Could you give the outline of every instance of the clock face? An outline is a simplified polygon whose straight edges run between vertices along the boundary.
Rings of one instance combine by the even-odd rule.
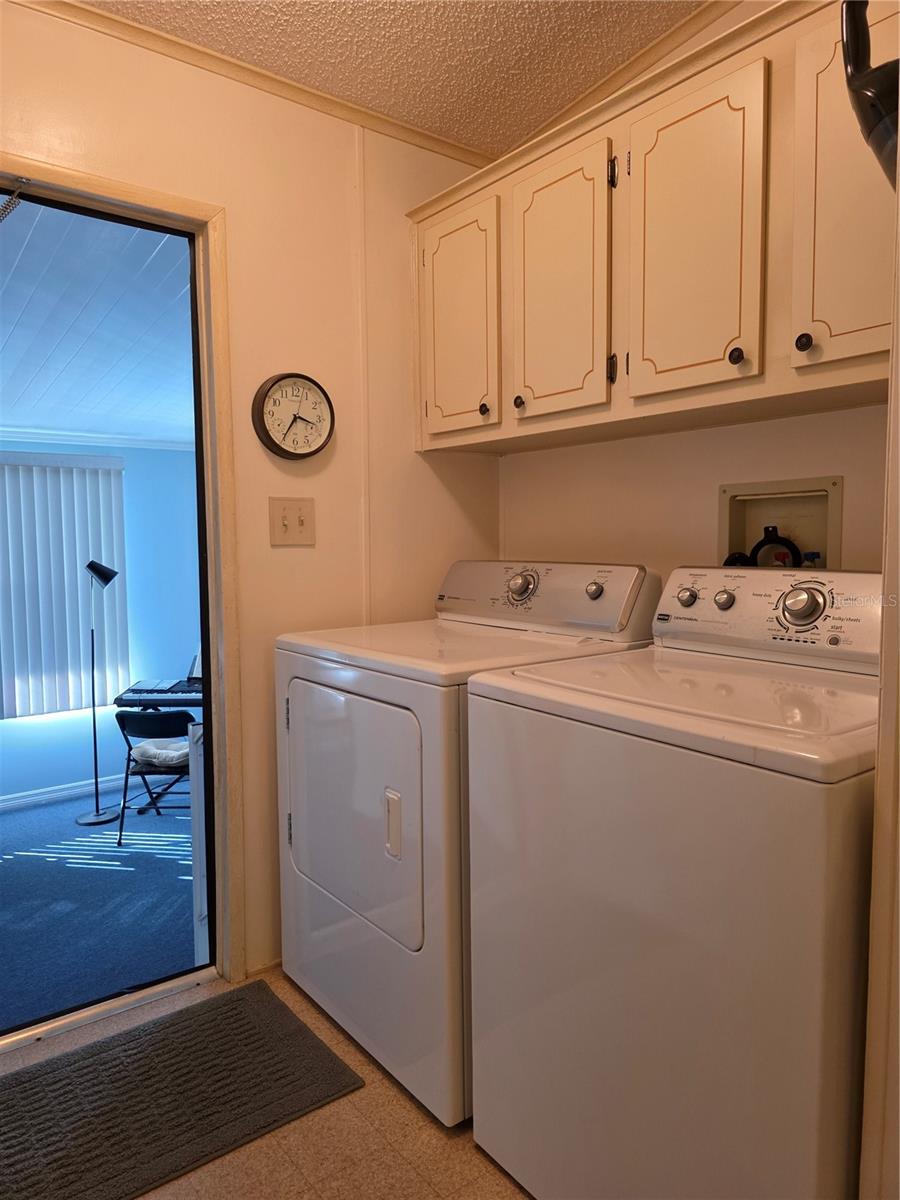
[[[252,414],[255,431],[264,445],[275,454],[290,459],[306,458],[325,448],[334,431],[334,411],[327,393],[314,379],[298,373],[288,373],[273,377],[261,385],[254,398]]]

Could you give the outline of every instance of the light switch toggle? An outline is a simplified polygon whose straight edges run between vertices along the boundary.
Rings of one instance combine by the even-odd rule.
[[[315,546],[315,513],[314,500],[310,498],[269,497],[269,522],[270,542],[271,546]]]
[[[398,860],[401,858],[401,798],[400,793],[387,787],[384,791],[385,815],[385,850],[388,856]]]

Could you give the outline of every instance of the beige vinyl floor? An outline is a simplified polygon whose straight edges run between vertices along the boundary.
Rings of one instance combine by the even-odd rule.
[[[437,1121],[276,968],[258,975],[325,1042],[364,1079],[366,1086],[147,1194],[146,1200],[459,1200],[507,1200],[528,1196],[474,1144],[470,1121],[450,1131]],[[0,1055],[0,1074],[75,1048],[229,989],[232,985],[220,980],[181,992]]]

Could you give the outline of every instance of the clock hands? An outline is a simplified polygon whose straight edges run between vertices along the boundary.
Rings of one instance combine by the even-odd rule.
[[[287,437],[294,425],[298,420],[310,425],[315,425],[315,422],[303,416],[299,412],[295,412],[282,438],[282,444],[286,441]]]
[[[294,414],[286,432],[283,436],[282,441],[284,441],[293,424],[298,420],[310,425],[316,424],[316,422],[310,419],[305,417],[300,413],[299,408],[302,400],[296,401],[297,409]],[[303,399],[308,398],[308,392],[304,390]]]
[[[299,414],[295,413],[292,418],[285,431],[284,435],[282,437],[282,444],[286,441],[288,435],[293,427],[294,424],[298,419]]]

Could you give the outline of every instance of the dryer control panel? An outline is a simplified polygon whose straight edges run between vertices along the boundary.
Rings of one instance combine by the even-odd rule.
[[[513,626],[533,630],[609,638],[625,641],[649,641],[651,620],[661,591],[660,577],[640,566],[587,563],[560,563],[514,560],[505,562],[462,560],[451,565],[436,599],[436,613],[442,618]]]
[[[897,597],[884,595],[880,573],[794,571],[732,568],[684,568],[675,569],[664,587],[653,625],[654,640],[660,645],[763,659],[800,663],[877,675],[878,668],[882,607],[897,604]]]

